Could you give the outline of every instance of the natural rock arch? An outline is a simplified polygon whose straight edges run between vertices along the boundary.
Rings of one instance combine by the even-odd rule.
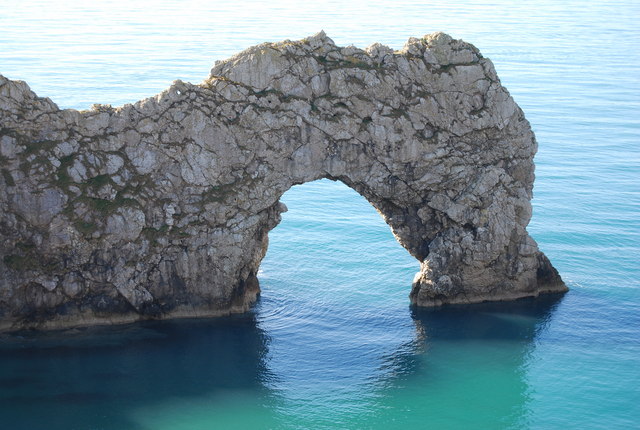
[[[216,315],[246,310],[259,292],[256,274],[267,245],[267,233],[280,222],[280,196],[292,186],[322,178],[339,179],[362,195],[382,214],[398,241],[422,263],[411,290],[411,302],[421,306],[510,299],[566,289],[559,276],[525,230],[530,218],[536,140],[523,114],[499,82],[492,64],[473,46],[440,33],[409,40],[400,52],[375,43],[365,50],[337,47],[323,32],[304,40],[258,45],[214,66],[208,79],[198,86],[178,81],[158,96],[118,108],[96,104],[91,111],[60,110],[48,99],[38,98],[25,83],[0,77],[1,150],[0,225],[0,327],[55,326],[130,321],[144,318]]]

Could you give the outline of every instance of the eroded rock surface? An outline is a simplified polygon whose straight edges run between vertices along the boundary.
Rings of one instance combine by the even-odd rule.
[[[307,39],[255,46],[213,66],[210,77],[198,85],[177,81],[160,95],[118,108],[97,105],[90,111],[61,110],[49,99],[37,97],[25,83],[0,77],[0,328],[7,329],[131,321],[146,318],[216,315],[248,309],[259,290],[256,274],[267,247],[267,233],[277,225],[285,208],[278,200],[291,186],[323,178],[342,181],[365,197],[382,215],[401,244],[422,263],[409,297],[419,306],[511,299],[567,289],[525,229],[530,219],[536,140],[524,115],[500,83],[492,64],[473,46],[440,33],[410,39],[400,52],[375,43],[365,50],[336,46],[323,32]]]

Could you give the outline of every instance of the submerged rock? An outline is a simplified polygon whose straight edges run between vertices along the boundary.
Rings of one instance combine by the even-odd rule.
[[[218,315],[246,310],[259,292],[256,274],[267,247],[267,233],[278,224],[285,207],[278,200],[291,186],[323,178],[342,181],[365,197],[383,216],[399,242],[422,264],[409,297],[417,306],[513,299],[567,288],[525,229],[530,219],[536,140],[524,115],[500,83],[492,64],[473,46],[440,33],[410,39],[400,52],[376,43],[365,50],[337,46],[322,32],[305,40],[257,45],[215,65],[208,79],[198,85],[178,81],[157,96],[117,108],[97,104],[90,111],[60,110],[51,100],[37,97],[25,83],[0,77],[0,313],[0,329],[65,326],[128,321],[149,318]]]

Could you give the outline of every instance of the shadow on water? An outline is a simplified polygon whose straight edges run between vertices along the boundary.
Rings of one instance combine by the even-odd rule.
[[[513,342],[529,345],[534,342],[538,334],[544,331],[554,315],[556,309],[562,301],[564,295],[549,294],[534,298],[527,298],[509,302],[490,302],[467,305],[449,305],[437,308],[429,308],[411,307],[411,315],[416,331],[415,339],[404,346],[386,360],[386,366],[398,369],[401,374],[412,374],[420,371],[417,358],[441,343],[447,343],[500,341]]]
[[[254,313],[208,320],[180,320],[44,333],[25,333],[0,336],[0,422],[12,429],[91,429],[209,428],[212,421],[223,426],[249,422],[260,428],[295,427],[290,417],[304,417],[311,428],[324,421],[305,410],[309,403],[293,401],[283,403],[277,381],[281,376],[268,369],[270,338],[259,326]],[[347,408],[343,417],[329,411],[328,421],[349,423],[366,428],[396,428],[402,425],[412,428],[439,428],[452,424],[474,428],[501,428],[516,427],[526,421],[528,387],[526,373],[527,355],[552,317],[560,298],[547,296],[509,303],[492,303],[469,306],[451,306],[439,309],[413,309],[411,315],[415,333],[412,340],[389,351],[382,361],[380,376],[358,385],[360,392],[347,393],[347,401],[364,402],[363,408]],[[364,364],[365,369],[345,367],[344,371],[373,374],[376,370]],[[288,408],[279,419],[277,408]],[[460,415],[460,404],[464,404],[465,413]],[[300,359],[300,353],[290,352]]]
[[[518,428],[527,427],[531,389],[528,378],[528,367],[537,341],[549,325],[563,297],[556,295],[546,295],[533,299],[523,299],[512,302],[498,302],[459,306],[450,306],[434,309],[414,308],[411,313],[416,332],[415,338],[386,358],[383,367],[390,370],[379,384],[378,403],[388,408],[383,412],[375,412],[365,421],[370,428],[386,428],[390,426],[405,426],[412,428]]]
[[[25,333],[0,336],[0,421],[10,429],[71,429],[75,428],[126,429],[143,428],[131,418],[137,409],[165,403],[173,399],[189,399],[225,397],[228,393],[249,392],[260,399],[270,396],[262,383],[268,376],[264,363],[269,340],[263,331],[258,328],[253,313],[237,316],[208,320],[185,320],[141,323],[132,325],[43,333]]]
[[[563,295],[547,294],[534,298],[527,298],[509,302],[489,302],[470,305],[451,305],[440,308],[413,308],[411,313],[420,337],[433,340],[438,339],[458,340],[465,339],[534,340],[537,334],[546,327],[562,299]]]

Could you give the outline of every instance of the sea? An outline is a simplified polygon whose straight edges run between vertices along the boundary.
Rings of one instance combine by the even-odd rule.
[[[106,429],[113,430],[288,429],[640,429],[640,17],[638,0],[438,1],[274,1],[0,0],[0,74],[27,82],[38,95],[49,97],[62,108],[87,109],[94,103],[120,105],[158,94],[176,79],[197,83],[205,80],[213,63],[260,42],[301,39],[323,30],[339,45],[365,47],[377,41],[399,50],[409,38],[441,31],[474,44],[494,63],[502,82],[524,111],[539,141],[532,219],[528,229],[571,288],[565,296],[433,309],[411,309],[408,294],[419,263],[396,242],[386,223],[365,199],[342,183],[321,180],[291,188],[281,199],[290,209],[270,235],[269,249],[259,272],[262,294],[250,312],[223,318],[167,321],[45,332],[0,334],[0,428],[9,430]]]

